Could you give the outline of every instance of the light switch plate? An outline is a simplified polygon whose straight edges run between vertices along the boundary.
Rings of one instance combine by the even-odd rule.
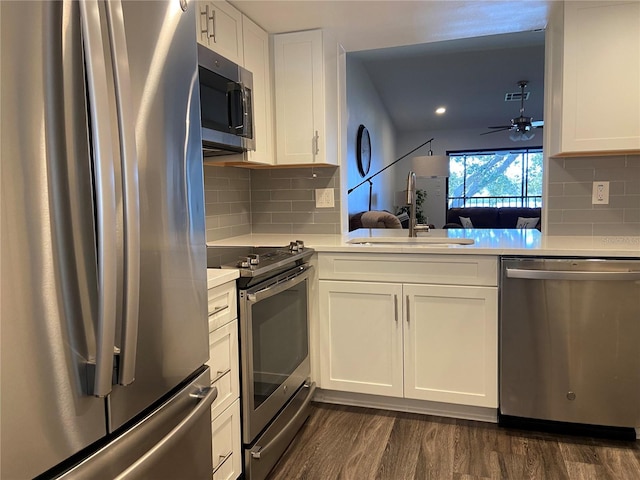
[[[593,183],[592,200],[592,204],[609,204],[609,181],[597,181]]]
[[[315,189],[316,208],[331,208],[335,206],[334,199],[334,188],[325,188],[323,189]]]

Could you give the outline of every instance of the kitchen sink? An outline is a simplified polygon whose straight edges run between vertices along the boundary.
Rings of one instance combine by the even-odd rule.
[[[474,239],[468,238],[456,238],[434,237],[428,237],[360,237],[352,239],[346,242],[347,244],[366,245],[422,245],[426,246],[431,245],[437,246],[448,245],[470,245],[474,243]]]

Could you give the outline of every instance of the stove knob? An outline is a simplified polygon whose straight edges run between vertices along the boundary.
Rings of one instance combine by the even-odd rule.
[[[304,241],[300,240],[296,240],[297,246],[298,244],[298,249],[299,251],[303,251],[304,249]]]
[[[299,246],[297,242],[290,242],[289,249],[292,252],[297,252],[299,248]]]
[[[238,262],[238,267],[243,268],[249,268],[250,264],[250,261],[248,257],[242,257]]]
[[[260,263],[260,259],[258,254],[252,254],[248,256],[248,259],[251,266],[254,266],[259,264]]]

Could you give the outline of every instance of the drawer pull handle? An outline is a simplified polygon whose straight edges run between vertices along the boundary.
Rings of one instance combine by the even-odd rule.
[[[213,384],[217,382],[219,380],[225,375],[231,371],[231,369],[229,368],[224,371],[218,371],[216,372],[216,376],[211,382],[211,384]]]
[[[212,316],[217,314],[224,310],[229,308],[229,304],[221,306],[214,307],[213,311],[208,315],[211,316]]]
[[[214,467],[213,472],[215,473],[225,462],[232,454],[234,452],[230,451],[225,455],[220,455],[218,456],[219,460],[218,464]]]

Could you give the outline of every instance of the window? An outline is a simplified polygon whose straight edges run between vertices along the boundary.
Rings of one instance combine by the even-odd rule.
[[[448,208],[461,207],[541,207],[542,189],[542,174],[543,156],[541,148],[516,149],[501,150],[448,152],[450,159],[450,170],[448,200]]]

